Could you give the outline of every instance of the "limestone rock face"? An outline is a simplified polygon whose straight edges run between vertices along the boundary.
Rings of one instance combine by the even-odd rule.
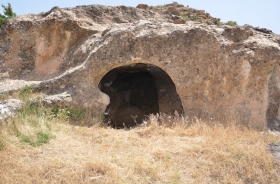
[[[0,30],[0,92],[15,90],[27,84],[32,85],[38,90],[50,95],[60,94],[65,92],[71,96],[71,105],[90,108],[97,112],[111,114],[110,119],[124,119],[141,114],[144,118],[148,113],[163,112],[172,114],[176,111],[188,116],[209,119],[225,120],[232,116],[252,127],[263,129],[267,127],[274,129],[280,128],[280,37],[272,33],[248,26],[208,25],[204,23],[188,21],[175,22],[174,15],[170,13],[160,13],[147,9],[142,9],[122,6],[114,7],[92,5],[61,9],[56,7],[48,12],[35,15],[31,14],[17,17],[6,22]],[[137,119],[130,118],[130,124],[137,123]]]

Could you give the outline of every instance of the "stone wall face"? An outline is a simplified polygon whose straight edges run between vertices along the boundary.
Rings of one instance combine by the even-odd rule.
[[[131,8],[126,9],[122,7],[120,11],[132,11],[142,20],[129,20],[124,23],[114,23],[106,19],[107,23],[98,23],[93,19],[79,17],[81,8],[70,10],[53,10],[58,14],[68,13],[68,16],[63,16],[59,19],[45,19],[40,17],[36,19],[40,24],[24,20],[24,17],[13,20],[2,28],[0,34],[1,50],[0,54],[1,74],[8,73],[8,77],[2,80],[2,85],[8,85],[11,80],[38,81],[35,86],[39,90],[49,94],[54,94],[66,91],[72,95],[72,106],[90,107],[98,113],[103,113],[110,102],[109,96],[100,91],[99,84],[102,78],[110,71],[116,68],[139,63],[156,66],[164,71],[173,81],[183,106],[184,114],[190,117],[225,121],[230,119],[234,116],[251,127],[262,129],[268,126],[277,130],[280,117],[280,71],[279,67],[280,61],[280,53],[279,36],[259,32],[250,27],[211,26],[190,22],[180,25],[170,23],[167,15],[153,13],[150,18],[144,18],[143,14],[148,15],[150,10],[135,10]],[[106,10],[114,12],[114,8],[101,7],[100,11]],[[154,22],[155,18],[161,17],[165,22]],[[89,7],[85,7],[84,12],[88,11]],[[16,26],[23,26],[16,30]]]

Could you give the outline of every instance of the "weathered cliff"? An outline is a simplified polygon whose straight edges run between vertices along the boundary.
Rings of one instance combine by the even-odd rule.
[[[249,126],[263,129],[268,126],[274,129],[280,129],[280,37],[263,29],[254,28],[248,25],[244,26],[210,25],[206,22],[178,21],[183,18],[168,11],[156,12],[146,8],[142,9],[122,6],[112,7],[93,5],[62,9],[57,7],[46,13],[25,15],[9,20],[0,30],[0,92],[15,90],[27,85],[33,85],[36,89],[49,94],[57,94],[65,92],[71,96],[73,100],[66,105],[92,108],[95,113],[108,113],[110,118],[118,126],[125,122],[131,125],[141,120],[144,115],[151,113],[163,112],[172,114],[176,111],[190,117],[209,118],[223,120],[233,115]]]

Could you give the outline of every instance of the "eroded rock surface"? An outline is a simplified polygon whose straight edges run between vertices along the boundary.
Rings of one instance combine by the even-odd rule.
[[[72,97],[71,105],[91,108],[94,112],[104,113],[109,106],[115,103],[109,97],[113,92],[106,94],[101,89],[104,84],[112,90],[111,85],[121,73],[117,73],[103,83],[100,83],[106,74],[112,70],[121,67],[126,67],[125,73],[140,72],[144,70],[132,70],[138,64],[146,66],[145,72],[150,73],[154,80],[156,92],[158,96],[159,112],[161,107],[169,113],[174,113],[171,107],[181,102],[175,110],[186,115],[191,117],[208,118],[224,120],[234,116],[251,127],[264,129],[268,126],[272,129],[278,129],[280,125],[280,37],[268,31],[254,28],[248,25],[242,26],[215,25],[206,21],[213,20],[209,14],[179,6],[160,11],[156,8],[145,7],[137,8],[123,6],[111,7],[95,5],[63,9],[56,7],[48,12],[35,15],[31,14],[17,17],[6,22],[0,30],[0,92],[9,91],[21,88],[25,84],[30,84],[38,90],[50,95],[60,94],[64,92]],[[164,71],[175,87],[175,92],[170,93],[164,86],[165,79],[160,78],[159,71]],[[122,100],[118,108],[127,103],[133,102],[133,108],[145,113],[143,107],[123,93]],[[192,12],[197,14],[201,21],[185,21],[184,16],[194,16]],[[122,79],[123,91],[137,89],[126,85],[126,79]],[[171,100],[177,95],[179,100]],[[140,95],[146,92],[141,93],[133,93]]]

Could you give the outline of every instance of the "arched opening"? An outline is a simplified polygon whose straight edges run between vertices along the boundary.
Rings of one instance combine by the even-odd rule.
[[[158,113],[174,114],[176,110],[180,114],[184,113],[181,101],[176,91],[175,85],[166,72],[156,66],[147,64],[134,64],[116,68],[108,72],[101,80],[99,84],[99,89],[110,97],[110,104],[107,106],[105,114],[105,121],[109,122],[109,125],[115,128],[133,127],[141,123],[145,116]]]

